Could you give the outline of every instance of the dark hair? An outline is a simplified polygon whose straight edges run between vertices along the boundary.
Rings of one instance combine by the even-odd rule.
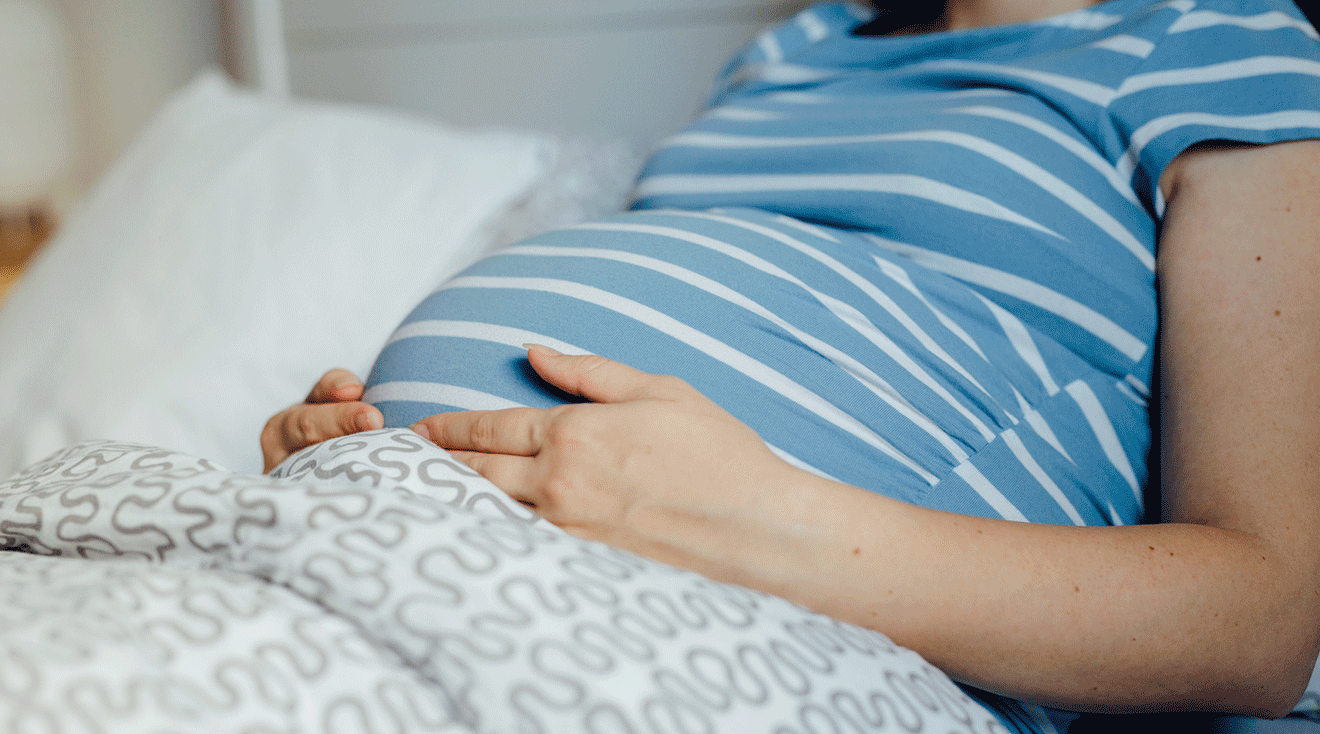
[[[921,0],[872,0],[872,4],[879,11],[874,19],[854,30],[855,35],[884,35],[904,28],[934,25],[943,14],[945,7],[945,2],[928,2]],[[1294,0],[1295,4],[1313,25],[1320,25],[1320,0]]]
[[[878,11],[874,19],[852,31],[855,35],[872,36],[886,35],[907,27],[933,26],[944,13],[946,3],[918,0],[910,0],[903,2],[896,0],[874,0],[872,3]]]
[[[1316,0],[1295,0],[1295,3],[1314,27],[1320,19],[1320,3]]]

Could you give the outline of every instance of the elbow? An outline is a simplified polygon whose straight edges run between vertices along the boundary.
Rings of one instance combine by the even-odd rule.
[[[1229,706],[1218,707],[1229,713],[1239,713],[1270,719],[1286,716],[1294,709],[1307,690],[1320,650],[1320,614],[1304,614],[1281,626],[1268,625],[1243,639],[1242,648],[1247,653],[1224,679],[1232,682],[1223,699]]]
[[[1218,676],[1214,682],[1201,688],[1202,693],[1189,696],[1166,710],[1207,711],[1251,716],[1266,719],[1278,719],[1291,713],[1306,691],[1315,662],[1312,656],[1310,663],[1304,666],[1288,661],[1271,669],[1263,667],[1249,667]]]
[[[1254,644],[1269,652],[1264,656],[1257,658],[1258,681],[1260,682],[1259,699],[1262,711],[1256,715],[1265,718],[1279,718],[1292,712],[1306,692],[1317,665],[1317,657],[1320,653],[1320,595],[1312,583],[1296,583],[1303,575],[1293,573],[1294,593],[1282,595],[1284,599],[1275,617],[1277,625],[1264,625],[1249,637],[1248,645]]]
[[[1310,668],[1305,675],[1275,682],[1257,682],[1248,685],[1246,690],[1239,690],[1240,705],[1229,707],[1227,713],[1239,713],[1266,719],[1279,719],[1291,713],[1303,696],[1310,678]]]
[[[1241,690],[1241,705],[1232,707],[1228,713],[1240,713],[1266,719],[1279,719],[1291,713],[1303,696],[1310,678],[1310,667],[1304,676],[1293,676],[1278,681],[1264,682],[1257,681],[1246,686],[1246,690]]]
[[[1244,586],[1239,598],[1246,597],[1233,613],[1215,616],[1219,624],[1207,627],[1202,649],[1212,653],[1203,659],[1214,660],[1212,678],[1223,682],[1212,699],[1221,703],[1211,710],[1270,719],[1282,718],[1292,712],[1307,690],[1320,653],[1320,563],[1312,562],[1320,548],[1311,543],[1280,550],[1277,543],[1258,546],[1252,557],[1258,552],[1263,562],[1237,578],[1249,578],[1254,584]]]
[[[1297,646],[1306,652],[1294,653],[1293,659],[1280,666],[1278,678],[1260,697],[1262,711],[1254,715],[1275,720],[1292,712],[1304,695],[1307,689],[1317,662],[1316,646],[1303,644]]]

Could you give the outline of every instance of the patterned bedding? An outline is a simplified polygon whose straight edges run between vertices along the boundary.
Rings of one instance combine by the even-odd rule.
[[[294,456],[271,477],[232,473],[201,459],[153,447],[103,441],[72,447],[0,484],[0,624],[0,730],[8,732],[610,732],[739,732],[1003,731],[996,719],[926,661],[879,634],[815,614],[775,597],[720,583],[567,534],[543,521],[437,448],[405,430],[385,430],[327,442]]]

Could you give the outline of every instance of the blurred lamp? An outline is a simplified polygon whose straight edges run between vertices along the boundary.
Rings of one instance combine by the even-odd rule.
[[[67,171],[71,160],[71,94],[69,46],[58,17],[42,0],[0,0],[0,221],[0,229],[7,229],[10,236],[25,220],[30,231],[36,220],[49,217],[44,205],[55,185]],[[12,250],[14,237],[6,236],[0,244],[8,244]]]

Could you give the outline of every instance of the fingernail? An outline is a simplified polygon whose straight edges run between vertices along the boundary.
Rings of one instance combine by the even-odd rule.
[[[358,381],[350,377],[346,377],[338,381],[334,384],[332,389],[339,389],[344,387],[353,386],[360,384]]]
[[[360,414],[355,417],[354,423],[358,431],[368,431],[373,430],[377,427],[375,424],[374,416],[367,414]]]
[[[431,439],[429,428],[423,423],[418,423],[410,427],[413,431],[423,438],[427,440]]]
[[[522,345],[526,349],[550,356],[563,356],[562,353],[552,348],[542,345],[530,343],[526,343]]]

